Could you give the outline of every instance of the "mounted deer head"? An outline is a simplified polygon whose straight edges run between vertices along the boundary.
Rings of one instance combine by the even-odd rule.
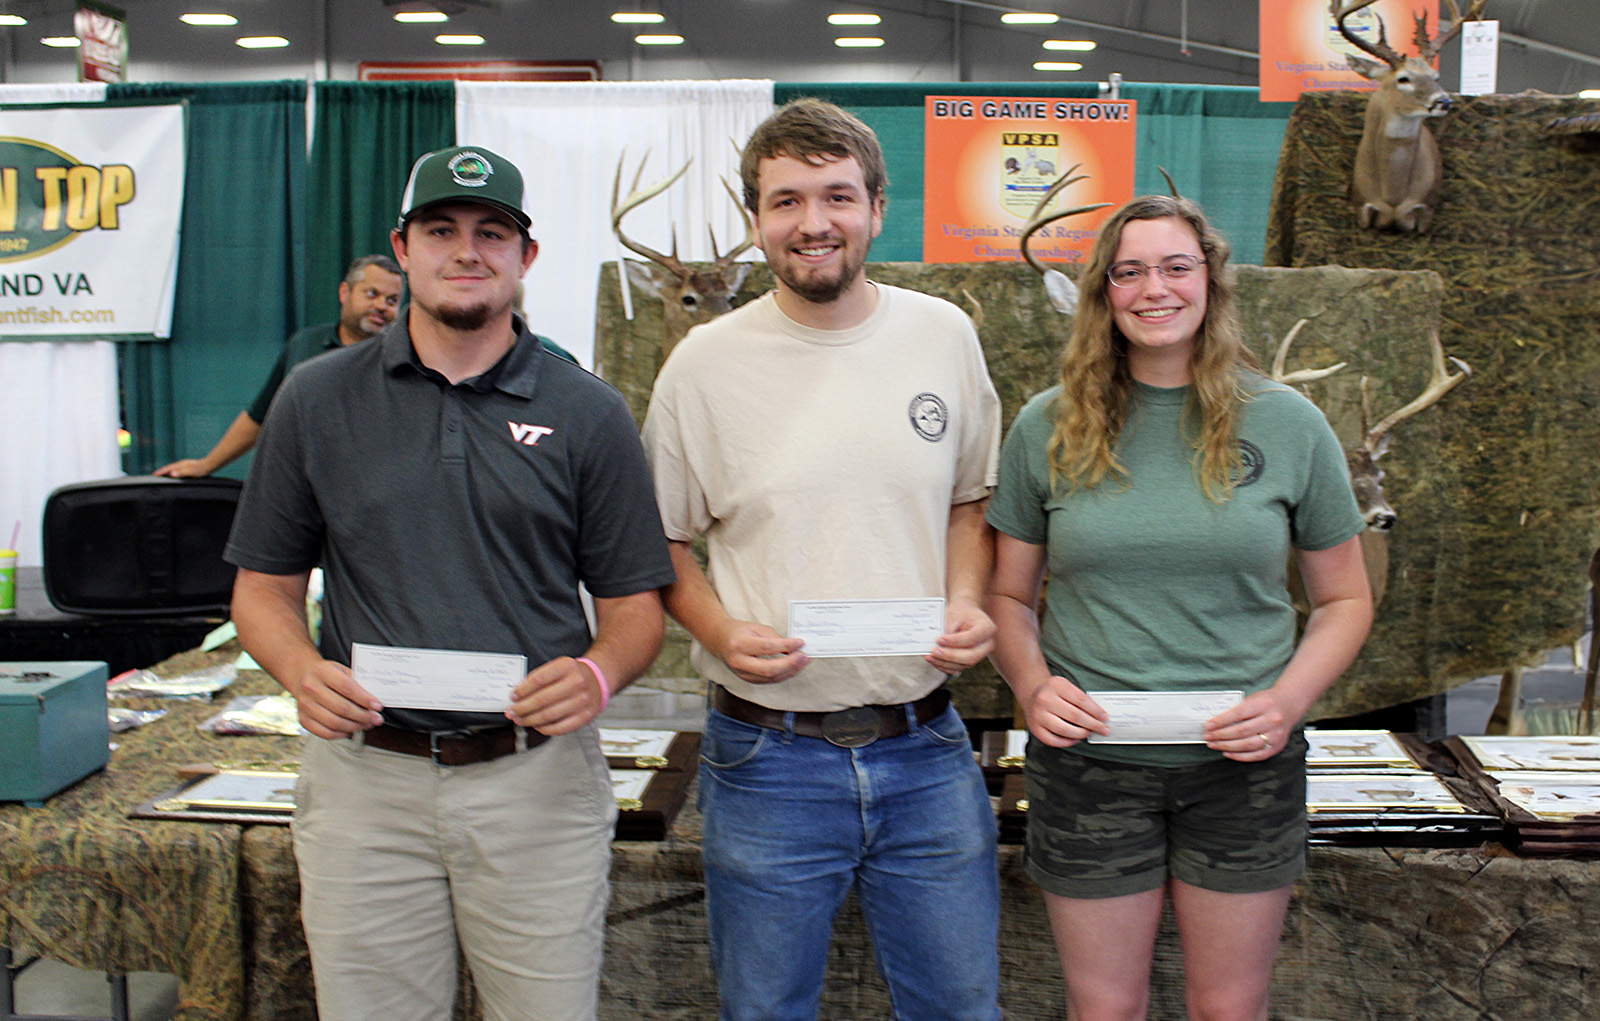
[[[620,157],[614,181],[611,214],[613,231],[624,247],[649,260],[649,264],[624,260],[628,279],[662,301],[664,321],[662,360],[690,329],[732,309],[732,300],[750,270],[750,263],[734,261],[753,245],[753,225],[740,200],[724,178],[721,183],[740,211],[746,227],[746,238],[724,254],[719,254],[714,231],[708,231],[715,260],[711,269],[694,271],[679,260],[674,230],[671,255],[662,254],[629,238],[620,228],[624,215],[665,191],[683,177],[692,161],[687,161],[675,174],[642,190],[639,183],[649,154],[645,155],[635,173],[628,197],[619,201],[626,151]]]
[[[1029,248],[1029,238],[1042,228],[1061,219],[1103,208],[1111,203],[1099,203],[1048,213],[1044,212],[1066,186],[1084,179],[1089,175],[1073,176],[1081,163],[1068,169],[1056,180],[1036,204],[1020,238],[1019,246],[1023,259],[1042,277],[1047,295],[1053,307],[1060,313],[1070,315],[1075,312],[1078,302],[1078,291],[1070,278],[1060,271],[1046,266]]]
[[[1470,365],[1457,358],[1449,358],[1461,371],[1450,374],[1437,332],[1431,334],[1432,373],[1423,391],[1414,399],[1370,427],[1370,377],[1361,379],[1361,441],[1346,452],[1347,468],[1359,510],[1367,528],[1362,540],[1362,551],[1375,605],[1380,602],[1386,590],[1388,568],[1387,535],[1399,518],[1385,496],[1382,485],[1384,474],[1377,462],[1388,450],[1390,429],[1436,403],[1471,373]],[[1325,368],[1285,372],[1288,350],[1307,320],[1300,319],[1277,348],[1268,377],[1290,387],[1323,379],[1343,370],[1347,363],[1341,362]],[[1291,585],[1298,606],[1305,605],[1294,580]]]
[[[1461,371],[1450,374],[1438,334],[1435,330],[1430,336],[1432,367],[1430,378],[1421,394],[1370,427],[1370,378],[1363,377],[1361,383],[1363,440],[1356,449],[1347,452],[1347,462],[1358,501],[1369,530],[1384,532],[1392,528],[1398,518],[1382,493],[1383,472],[1376,462],[1388,451],[1391,428],[1435,404],[1446,394],[1471,374],[1472,368],[1458,357],[1448,359]]]
[[[1475,0],[1464,15],[1454,0],[1447,0],[1454,20],[1451,29],[1430,39],[1424,14],[1416,16],[1414,38],[1420,55],[1407,58],[1389,46],[1383,21],[1378,19],[1378,40],[1372,43],[1346,26],[1347,17],[1371,5],[1376,0],[1330,1],[1330,11],[1342,36],[1354,46],[1378,59],[1348,58],[1351,69],[1378,84],[1368,100],[1363,133],[1358,148],[1348,196],[1360,227],[1420,232],[1428,228],[1437,204],[1442,178],[1442,163],[1437,143],[1421,121],[1448,113],[1453,100],[1440,85],[1434,61],[1443,46],[1460,32],[1465,22],[1479,19],[1487,0]]]

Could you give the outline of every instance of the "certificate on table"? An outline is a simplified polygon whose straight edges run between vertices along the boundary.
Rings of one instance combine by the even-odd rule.
[[[1089,692],[1090,696],[1108,713],[1111,730],[1109,737],[1091,733],[1086,741],[1101,744],[1146,744],[1203,743],[1203,729],[1206,721],[1239,703],[1244,696],[1241,690],[1205,692]]]
[[[387,706],[424,709],[502,713],[511,703],[511,691],[527,674],[523,655],[391,647],[355,643],[352,648],[352,672],[356,682]]]
[[[932,651],[939,636],[945,631],[945,601],[941,598],[926,599],[883,599],[790,601],[788,636],[805,640],[804,653],[811,658],[873,656],[924,655]]]

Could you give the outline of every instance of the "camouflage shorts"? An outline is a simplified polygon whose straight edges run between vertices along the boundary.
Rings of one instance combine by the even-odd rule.
[[[1288,885],[1304,872],[1306,837],[1304,738],[1297,733],[1281,753],[1257,764],[1228,760],[1178,767],[1131,764],[1095,758],[1030,741],[1026,769],[1028,808],[1026,859],[1028,871],[1045,891],[1065,897],[1089,899],[1129,895],[1159,888],[1171,877],[1212,892],[1258,893]]]

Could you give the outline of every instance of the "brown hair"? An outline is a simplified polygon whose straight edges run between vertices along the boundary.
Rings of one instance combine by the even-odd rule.
[[[743,150],[740,168],[745,206],[752,212],[758,212],[759,189],[758,172],[762,159],[786,156],[814,165],[848,157],[854,158],[862,170],[869,200],[882,201],[888,184],[888,175],[880,144],[873,130],[858,118],[834,104],[811,97],[802,97],[789,102],[756,128]]]
[[[1062,393],[1055,408],[1056,422],[1048,449],[1052,483],[1092,489],[1112,474],[1128,479],[1127,469],[1116,459],[1113,447],[1125,424],[1134,383],[1128,364],[1128,341],[1115,323],[1106,273],[1115,257],[1127,222],[1173,218],[1188,226],[1197,238],[1207,265],[1207,306],[1191,357],[1192,386],[1186,419],[1199,427],[1190,438],[1197,484],[1212,501],[1225,501],[1240,465],[1237,437],[1238,419],[1247,397],[1240,380],[1241,370],[1258,370],[1256,359],[1244,344],[1235,315],[1235,291],[1224,270],[1231,249],[1194,202],[1184,198],[1154,195],[1135,198],[1116,211],[1103,225],[1090,259],[1079,277],[1080,301],[1061,363]]]

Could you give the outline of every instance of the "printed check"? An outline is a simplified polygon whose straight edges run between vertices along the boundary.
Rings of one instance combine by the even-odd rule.
[[[355,681],[386,706],[457,711],[502,712],[510,706],[512,689],[526,676],[526,661],[523,655],[391,647],[355,643],[352,648],[352,671]]]
[[[913,655],[922,656],[932,651],[939,636],[944,633],[945,601],[941,598],[926,599],[890,599],[790,601],[788,636],[805,640],[803,652],[811,658]]]
[[[1232,690],[1207,692],[1089,692],[1090,697],[1108,713],[1111,730],[1109,737],[1091,733],[1086,740],[1093,743],[1150,744],[1203,743],[1204,722],[1243,701],[1243,691]]]

